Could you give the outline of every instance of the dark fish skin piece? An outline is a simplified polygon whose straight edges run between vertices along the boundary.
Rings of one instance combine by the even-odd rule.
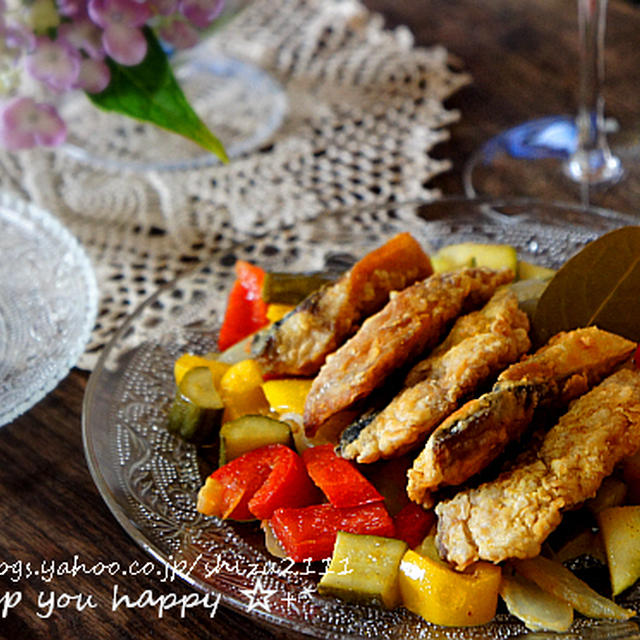
[[[419,463],[424,466],[430,463],[433,470],[429,477],[429,487],[424,489],[424,477],[415,471],[416,465],[409,472],[408,494],[411,499],[425,506],[434,506],[430,492],[442,484],[459,485],[482,469],[502,452],[507,443],[521,436],[530,424],[543,393],[537,385],[525,384],[490,392],[470,401],[444,421],[432,435],[425,450],[420,454]]]
[[[630,356],[635,348],[635,343],[595,327],[560,333],[534,354],[506,369],[499,377],[492,390],[480,397],[469,401],[440,424],[432,434],[408,474],[407,493],[412,500],[426,507],[433,506],[432,492],[444,485],[459,485],[483,469],[501,453],[508,443],[520,437],[528,427],[537,408],[551,408],[564,406],[599,382]]]
[[[426,350],[434,347],[458,316],[484,305],[499,287],[513,280],[513,272],[508,269],[498,271],[485,268],[470,268],[453,272],[437,274],[416,283],[393,295],[383,309],[368,318],[356,334],[330,355],[314,380],[305,404],[304,423],[307,434],[311,435],[334,414],[369,396],[373,390],[381,387],[393,372],[413,361]]]
[[[384,245],[366,255],[334,283],[325,285],[311,294],[293,310],[267,330],[256,335],[252,344],[252,355],[259,363],[264,373],[270,376],[310,376],[316,374],[329,354],[334,351],[357,330],[363,320],[383,307],[393,291],[400,290],[432,274],[431,262],[417,241],[406,232],[393,237]]]

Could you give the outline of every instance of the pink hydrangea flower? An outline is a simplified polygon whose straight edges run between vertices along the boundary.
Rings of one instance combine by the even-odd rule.
[[[8,103],[0,112],[0,143],[10,150],[18,150],[30,148],[36,146],[55,146],[65,141],[67,132],[66,125],[52,105],[36,103],[32,98],[24,97],[19,97]]]
[[[159,36],[167,43],[171,45],[176,49],[186,49],[195,45],[199,41],[200,34],[194,26],[183,20],[176,19],[168,22],[158,30]]]
[[[224,0],[180,0],[180,11],[191,23],[200,28],[207,28],[213,21],[220,14],[224,7]]]
[[[15,60],[19,57],[22,51],[33,51],[36,46],[36,36],[24,26],[19,24],[8,24],[4,22],[0,22],[0,37],[4,42],[6,49],[15,53]]]
[[[151,9],[154,14],[158,15],[167,16],[175,13],[178,9],[178,0],[149,0],[149,4]]]
[[[68,43],[74,48],[83,52],[90,57],[97,60],[103,59],[105,55],[104,48],[102,44],[101,33],[100,29],[92,22],[87,18],[82,19],[61,24],[58,30],[58,38]]]
[[[52,90],[58,92],[72,88],[79,74],[81,57],[79,53],[64,41],[53,41],[45,37],[37,38],[35,50],[25,58],[25,67],[29,73]]]
[[[102,42],[106,52],[115,61],[124,65],[134,65],[140,63],[146,54],[147,45],[144,35],[140,29],[152,15],[147,4],[130,0],[90,0],[88,7],[90,17],[97,25],[103,29]]]
[[[109,68],[103,60],[99,60],[88,58],[84,58],[81,63],[80,72],[74,87],[82,89],[90,93],[99,93],[106,89],[110,81],[111,75]]]
[[[57,5],[59,13],[64,16],[71,18],[80,18],[88,16],[87,9],[87,4],[86,0],[57,0]]]

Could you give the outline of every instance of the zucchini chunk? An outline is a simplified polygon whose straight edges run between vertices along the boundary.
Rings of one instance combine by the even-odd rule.
[[[219,466],[221,466],[247,452],[271,444],[281,444],[289,446],[292,440],[291,429],[287,423],[262,415],[246,415],[224,423],[219,431],[220,441]]]
[[[303,273],[267,272],[263,281],[262,294],[262,299],[268,303],[275,303],[292,305],[296,305],[314,291],[335,279],[325,274],[319,272],[315,273]]]
[[[207,444],[212,442],[215,429],[219,426],[224,409],[224,405],[214,384],[211,370],[207,367],[196,367],[189,370],[183,375],[173,402],[169,409],[167,430],[187,441],[199,444]]]
[[[318,592],[322,595],[331,595],[353,602],[374,602],[390,609],[400,604],[400,593],[398,585],[398,568],[401,560],[408,547],[405,541],[378,536],[354,534],[340,531],[337,536],[330,565],[318,584]]]
[[[444,246],[431,257],[435,271],[447,271],[471,266],[476,267],[487,267],[495,269],[508,267],[516,274],[518,261],[516,249],[512,246],[504,244],[485,244],[469,242]]]

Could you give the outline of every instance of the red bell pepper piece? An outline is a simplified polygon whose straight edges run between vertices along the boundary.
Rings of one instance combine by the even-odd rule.
[[[338,531],[343,531],[352,533],[377,535],[387,537],[393,537],[394,533],[393,521],[382,503],[375,503],[349,508],[337,508],[327,503],[299,508],[282,508],[275,511],[269,523],[274,534],[288,556],[296,562],[302,562],[307,560],[316,561],[331,557]]]
[[[635,354],[634,352],[633,360],[636,368],[640,369],[640,344],[636,349]]]
[[[262,288],[265,275],[264,270],[243,260],[238,260],[235,265],[236,279],[230,292],[223,322],[219,332],[218,349],[224,350],[268,324],[268,319],[266,314],[268,305],[262,298]]]
[[[308,476],[300,456],[287,446],[280,444],[272,444],[247,452],[216,470],[207,479],[198,496],[198,510],[205,514],[237,520],[266,519],[271,517],[275,509],[282,507],[296,507],[305,506],[317,501],[318,492]]]
[[[339,456],[335,451],[333,445],[329,444],[309,448],[303,452],[303,459],[310,477],[322,491],[333,506],[341,508],[351,507],[383,501],[383,497],[373,485],[360,472],[353,463]]]
[[[411,550],[419,545],[432,528],[436,521],[436,517],[433,511],[428,511],[416,503],[410,502],[394,516],[394,524],[396,533],[395,537],[406,542]]]

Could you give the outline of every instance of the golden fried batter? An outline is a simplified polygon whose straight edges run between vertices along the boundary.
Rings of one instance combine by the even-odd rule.
[[[493,295],[497,287],[512,280],[514,274],[508,269],[497,271],[485,268],[470,268],[453,272],[434,275],[392,295],[383,309],[366,320],[358,332],[329,357],[314,380],[306,402],[304,418],[306,433],[313,434],[319,426],[336,413],[365,397],[382,384],[393,371],[409,363],[427,349],[432,348],[440,339],[450,323],[460,314],[481,306]]]
[[[413,367],[406,378],[404,388],[359,434],[357,438],[342,448],[342,455],[347,458],[354,458],[362,464],[404,453],[431,432],[433,428],[455,409],[461,399],[522,355],[531,347],[528,335],[529,322],[526,314],[519,309],[516,295],[507,288],[498,291],[482,309],[459,318],[445,340],[426,358]]]
[[[431,492],[444,485],[458,485],[482,470],[500,454],[509,442],[521,436],[530,423],[537,407],[564,406],[572,399],[582,394],[630,356],[635,348],[634,343],[620,336],[592,327],[560,333],[534,354],[511,366],[502,373],[491,391],[466,403],[442,422],[432,433],[409,473],[407,491],[410,498],[426,507],[434,505]]]
[[[252,353],[266,373],[272,375],[313,375],[319,370],[326,357],[354,333],[362,320],[383,307],[392,291],[399,290],[430,275],[432,271],[430,261],[416,240],[409,233],[400,233],[381,247],[369,253],[336,282],[325,286],[312,294],[265,333],[257,334],[252,345]]]
[[[479,559],[497,563],[508,558],[528,558],[538,555],[542,543],[561,521],[562,511],[575,506],[594,495],[605,477],[609,476],[617,462],[640,448],[640,372],[636,369],[623,369],[608,377],[598,386],[574,402],[569,410],[547,434],[534,461],[517,467],[500,475],[496,480],[459,493],[451,500],[439,504],[436,508],[438,519],[437,545],[443,557],[461,569]]]

